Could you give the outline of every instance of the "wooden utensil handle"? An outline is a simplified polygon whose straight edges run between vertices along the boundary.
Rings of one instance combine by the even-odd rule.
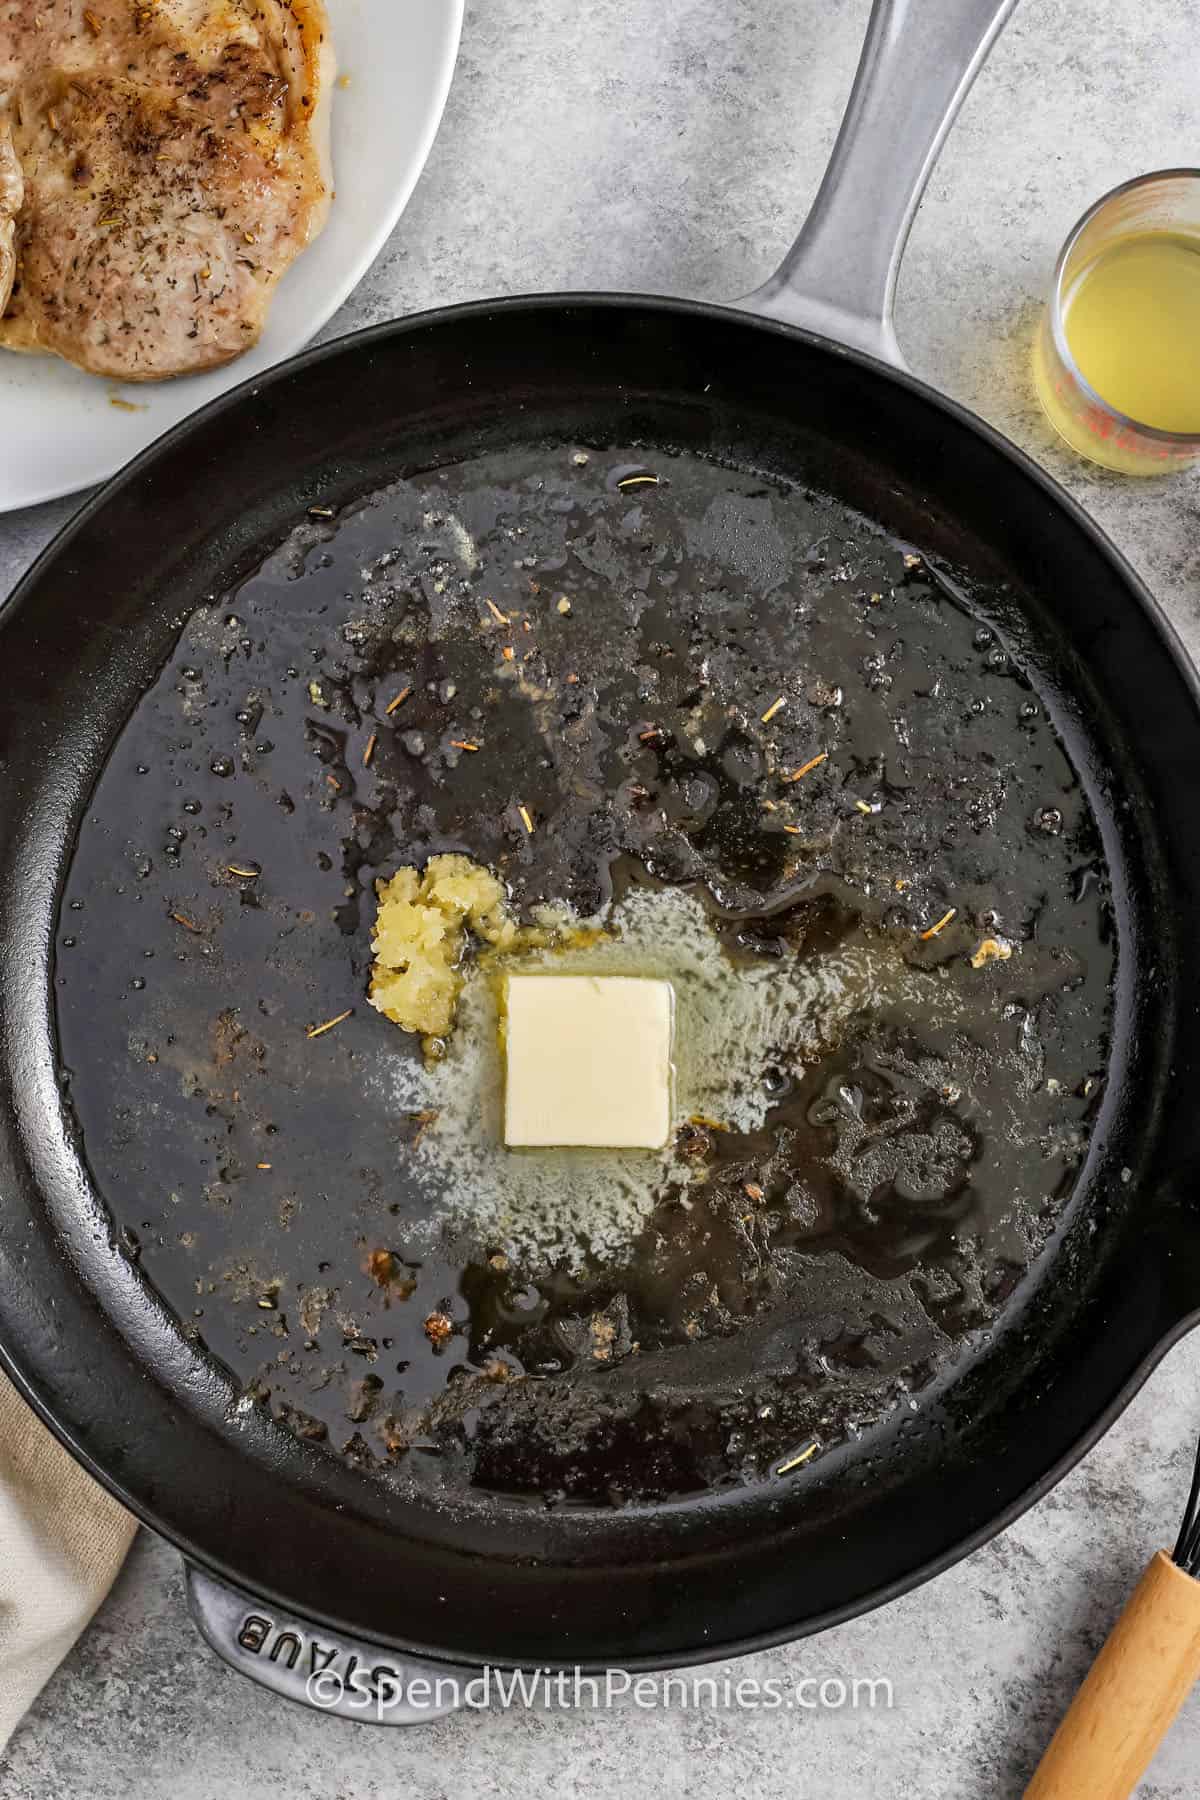
[[[1153,1559],[1073,1701],[1026,1792],[1025,1800],[1128,1800],[1200,1673],[1200,1584],[1160,1551]]]

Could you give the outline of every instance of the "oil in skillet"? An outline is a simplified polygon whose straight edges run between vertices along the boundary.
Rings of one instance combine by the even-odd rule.
[[[576,1481],[575,1493],[690,1491],[741,1479],[819,1417],[826,1436],[879,1416],[992,1319],[1066,1201],[1095,1107],[1085,1083],[1104,1068],[1112,958],[1104,868],[1086,800],[1064,749],[995,626],[957,609],[895,543],[827,498],[636,444],[613,451],[552,446],[448,468],[391,489],[338,520],[315,519],[233,595],[195,616],[171,664],[131,717],[98,784],[69,878],[58,964],[60,1038],[88,1159],[121,1227],[139,1235],[142,1268],[213,1353],[281,1417],[353,1454],[405,1464],[405,1440],[444,1460],[446,1479],[529,1491]],[[500,1242],[429,1235],[430,1204],[411,1151],[428,1121],[400,1117],[364,1079],[397,1034],[364,1007],[374,878],[447,849],[499,868],[519,907],[563,899],[590,914],[639,881],[702,886],[731,954],[770,963],[790,935],[819,953],[831,934],[895,933],[910,958],[974,995],[969,1032],[919,1042],[879,1011],[816,1068],[780,1070],[770,1133],[699,1135],[689,1148],[713,1171],[703,1206],[663,1193],[627,1266],[585,1255],[550,1269],[519,1268]],[[656,1369],[662,1395],[698,1352],[712,1376],[685,1420],[662,1401],[655,1429],[675,1447],[636,1473],[631,1443]],[[967,960],[993,913],[1023,951],[982,975]],[[742,1374],[784,1345],[790,1369],[751,1407]],[[1061,969],[1060,990],[1020,992],[1028,944]],[[815,1322],[835,1316],[863,1321],[852,1343]],[[406,1274],[382,1285],[370,1272],[383,1249]],[[488,1388],[493,1361],[536,1379]],[[610,1407],[611,1439],[599,1437],[598,1375]],[[901,1150],[877,1179],[881,1136]],[[613,1354],[593,1356],[596,1317]],[[435,1316],[451,1320],[437,1344],[424,1327]],[[1001,1131],[1018,1096],[1022,1131]]]

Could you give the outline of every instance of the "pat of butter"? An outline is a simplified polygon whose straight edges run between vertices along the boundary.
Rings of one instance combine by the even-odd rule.
[[[509,1146],[580,1146],[622,1148],[662,1148],[671,1127],[673,989],[667,980],[620,976],[512,975],[507,979],[505,1039],[506,1057],[505,1140]]]

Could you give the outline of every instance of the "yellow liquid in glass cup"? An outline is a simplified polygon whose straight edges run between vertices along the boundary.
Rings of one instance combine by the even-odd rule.
[[[1181,169],[1145,176],[1106,195],[1080,221],[1060,256],[1052,293],[1035,342],[1034,375],[1040,401],[1055,429],[1074,450],[1107,467],[1138,476],[1165,473],[1190,465],[1200,454],[1200,172]]]

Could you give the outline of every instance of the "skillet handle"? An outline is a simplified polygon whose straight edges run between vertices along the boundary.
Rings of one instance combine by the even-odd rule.
[[[894,332],[893,311],[897,274],[915,212],[946,135],[985,58],[1016,4],[1016,0],[874,0],[865,43],[850,98],[826,172],[803,228],[778,270],[759,288],[737,303],[743,308],[819,332],[902,368],[904,364]]]
[[[411,1725],[434,1721],[472,1701],[468,1684],[481,1678],[478,1670],[402,1657],[380,1646],[332,1632],[237,1589],[184,1560],[188,1605],[194,1625],[211,1649],[232,1668],[282,1696],[317,1710],[368,1724]]]
[[[1161,1551],[1156,1554],[1088,1674],[1027,1789],[1024,1800],[1128,1800],[1200,1673],[1200,1584]]]

